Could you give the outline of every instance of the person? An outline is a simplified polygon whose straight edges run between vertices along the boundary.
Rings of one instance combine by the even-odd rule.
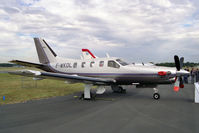
[[[191,77],[191,82],[193,85],[194,81],[194,77],[195,75],[194,68],[192,68],[190,73]]]
[[[184,83],[188,84],[188,79],[189,75],[185,75],[184,77],[183,75],[184,81]],[[186,69],[184,70],[188,71],[190,70]]]
[[[195,75],[196,79],[196,83],[197,82],[199,81],[199,69],[197,68],[195,72],[196,77]]]

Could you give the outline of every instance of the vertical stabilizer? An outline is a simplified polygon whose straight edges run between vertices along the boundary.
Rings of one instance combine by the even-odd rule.
[[[38,38],[34,38],[34,40],[38,56],[40,63],[44,64],[53,63],[51,62],[56,62],[55,56],[56,57],[57,55],[56,54],[45,41],[44,39]]]

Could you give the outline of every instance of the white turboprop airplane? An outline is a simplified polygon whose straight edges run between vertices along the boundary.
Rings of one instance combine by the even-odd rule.
[[[121,86],[126,85],[136,85],[137,88],[153,88],[154,90],[153,99],[159,99],[160,97],[157,87],[158,84],[171,84],[175,82],[174,91],[177,91],[184,86],[182,80],[182,76],[190,73],[182,69],[181,70],[184,58],[183,57],[179,60],[178,56],[174,56],[176,68],[165,67],[151,66],[140,66],[129,64],[125,62],[119,58],[112,57],[102,58],[98,58],[94,55],[87,49],[82,49],[83,55],[82,59],[64,59],[56,56],[57,55],[43,39],[39,38],[34,38],[34,40],[40,63],[33,63],[24,61],[14,60],[10,62],[25,66],[39,68],[45,71],[25,70],[15,71],[9,73],[20,75],[34,77],[33,79],[36,80],[46,79],[46,78],[66,81],[68,83],[85,83],[84,94],[82,95],[83,99],[92,99],[93,97],[90,91],[93,85],[97,86],[97,94],[101,94],[104,93],[107,87],[111,87],[114,92],[118,92],[122,93],[126,90]]]

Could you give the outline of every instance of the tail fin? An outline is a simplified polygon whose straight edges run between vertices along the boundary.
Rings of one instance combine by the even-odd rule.
[[[51,63],[56,61],[55,57],[57,56],[56,54],[49,46],[45,41],[44,39],[38,38],[34,38],[34,40],[38,56],[40,63],[45,64]]]

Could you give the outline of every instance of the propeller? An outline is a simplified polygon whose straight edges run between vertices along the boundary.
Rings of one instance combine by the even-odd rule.
[[[181,57],[179,60],[179,58],[176,54],[174,57],[175,65],[177,70],[176,71],[176,80],[174,85],[174,89],[173,87],[174,91],[178,92],[179,90],[179,88],[184,88],[184,85],[183,80],[181,75],[177,75],[177,71],[178,72],[182,69],[184,60],[184,57]]]
[[[181,57],[180,60],[180,69],[182,69],[184,61],[184,57]]]
[[[180,71],[180,67],[181,67],[179,58],[176,54],[174,57],[175,64],[177,71]]]

